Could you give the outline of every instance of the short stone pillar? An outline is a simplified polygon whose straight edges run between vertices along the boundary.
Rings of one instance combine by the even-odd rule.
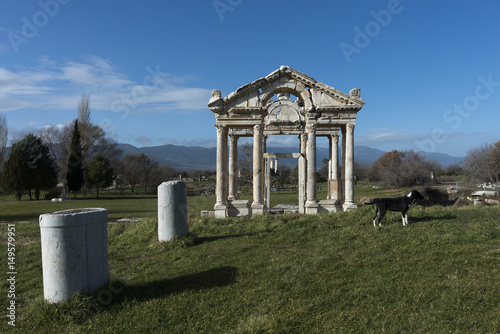
[[[158,237],[160,242],[170,241],[175,235],[181,237],[188,235],[187,210],[187,195],[186,184],[181,181],[171,181],[167,182],[163,182],[158,188]]]
[[[60,211],[52,213],[39,215],[39,223],[41,236],[44,297],[47,301],[56,303],[69,299],[73,294],[81,292],[87,294],[98,290],[108,283],[108,271],[107,224],[108,210],[100,208],[86,208]]]

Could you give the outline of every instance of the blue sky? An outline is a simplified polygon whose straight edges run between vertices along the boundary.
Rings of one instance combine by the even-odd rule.
[[[11,138],[48,126],[60,126],[74,119],[81,94],[91,95],[92,121],[102,126],[119,142],[142,147],[167,144],[215,146],[215,118],[206,105],[214,88],[226,95],[243,85],[286,65],[347,93],[358,86],[366,104],[359,113],[355,133],[355,143],[384,150],[411,149],[440,152],[462,157],[469,149],[500,139],[500,2],[491,0],[478,2],[422,0],[348,1],[188,0],[180,1],[0,0],[0,112],[6,115]],[[295,143],[295,139],[275,137],[271,144]]]

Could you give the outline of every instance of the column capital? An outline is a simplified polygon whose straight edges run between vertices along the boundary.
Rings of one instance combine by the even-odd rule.
[[[309,123],[311,124],[307,124],[305,129],[308,134],[313,133],[315,133],[317,128],[317,125],[314,123]]]
[[[239,136],[232,133],[229,133],[228,136],[230,142],[233,142],[238,140],[239,138]]]
[[[354,132],[355,124],[353,123],[350,123],[346,124],[346,132],[349,134],[353,134]]]
[[[254,132],[255,133],[261,133],[263,130],[263,125],[261,124],[257,124],[253,126]]]
[[[216,128],[218,133],[223,134],[227,134],[228,130],[228,127],[226,125],[222,124],[215,124],[214,127]]]

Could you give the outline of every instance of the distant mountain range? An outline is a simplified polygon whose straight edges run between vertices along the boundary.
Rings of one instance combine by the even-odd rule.
[[[155,159],[162,165],[168,165],[180,171],[195,170],[216,170],[216,148],[208,148],[192,146],[186,146],[168,145],[138,148],[128,144],[118,144],[117,148],[122,150],[122,157],[128,154],[137,154],[144,153],[150,157]],[[355,161],[364,164],[371,164],[382,156],[385,152],[380,150],[363,146],[355,146]],[[460,164],[464,159],[464,157],[455,157],[442,153],[437,153],[423,152],[427,160],[434,160],[438,162],[444,167],[454,164]],[[295,153],[299,149],[288,147],[268,147],[266,151],[274,153]],[[329,155],[327,148],[317,147],[317,161],[318,169],[322,164],[323,159],[328,159]],[[297,159],[281,159],[280,163],[292,167],[296,165]]]

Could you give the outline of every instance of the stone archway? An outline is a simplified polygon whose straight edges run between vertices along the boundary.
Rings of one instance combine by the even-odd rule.
[[[265,179],[264,174],[264,154],[266,150],[266,139],[268,135],[298,135],[300,142],[300,154],[301,184],[305,200],[302,211],[307,214],[313,214],[324,211],[350,210],[356,207],[354,200],[354,177],[353,173],[354,155],[354,130],[357,113],[365,103],[360,97],[360,90],[356,88],[346,94],[311,78],[285,65],[267,76],[245,85],[223,98],[220,91],[214,90],[208,106],[215,115],[217,132],[217,173],[215,215],[224,218],[228,216],[263,214],[269,209],[264,200]],[[237,200],[237,140],[243,136],[253,136],[253,201]],[[318,201],[316,197],[316,136],[325,136],[329,138],[330,144],[329,192],[327,201]],[[342,134],[342,169],[339,171],[338,150],[339,134]],[[271,100],[277,94],[277,100]],[[293,94],[297,99],[290,99]]]

